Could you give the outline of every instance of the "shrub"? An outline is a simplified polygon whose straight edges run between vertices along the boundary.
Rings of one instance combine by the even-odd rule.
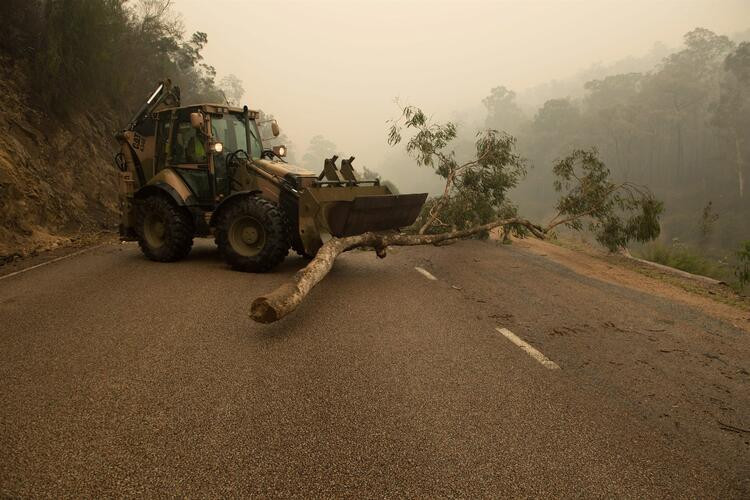
[[[723,278],[723,271],[719,265],[713,262],[694,250],[681,243],[674,243],[670,245],[657,244],[646,245],[642,250],[642,257],[647,260],[685,271],[694,274],[709,276],[719,279]]]
[[[738,261],[735,267],[734,272],[741,290],[750,282],[750,240],[744,242],[740,250],[736,252],[736,254]]]

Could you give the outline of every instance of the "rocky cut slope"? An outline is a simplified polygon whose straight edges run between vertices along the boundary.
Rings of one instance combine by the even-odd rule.
[[[96,106],[78,108],[64,119],[54,117],[39,106],[29,91],[26,76],[10,59],[2,58],[0,62],[0,98],[3,104],[0,108],[0,263],[68,243],[85,235],[115,229],[117,222],[117,197],[116,172],[112,159],[117,146],[112,134],[119,125],[111,110],[102,111]]]

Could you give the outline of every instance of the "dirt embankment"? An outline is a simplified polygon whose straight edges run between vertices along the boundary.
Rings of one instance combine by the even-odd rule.
[[[55,117],[41,109],[29,91],[25,74],[8,59],[1,59],[0,64],[0,99],[4,105],[0,108],[0,265],[10,260],[66,244],[99,231],[112,230],[117,222],[116,176],[112,159],[117,146],[112,136],[118,125],[111,110],[103,111],[94,107],[77,110],[65,119]]]
[[[662,297],[697,308],[707,314],[727,321],[737,328],[750,332],[750,298],[739,295],[726,285],[709,283],[705,281],[686,277],[668,270],[655,268],[633,259],[606,253],[579,245],[574,249],[531,238],[516,240],[515,244],[532,252],[550,259],[580,274]]]

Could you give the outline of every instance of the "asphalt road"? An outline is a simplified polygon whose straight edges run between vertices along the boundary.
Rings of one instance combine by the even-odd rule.
[[[273,325],[258,325],[247,317],[252,298],[275,287],[304,264],[290,257],[275,274],[252,275],[229,271],[206,240],[183,263],[159,264],[145,260],[133,245],[108,245],[0,281],[0,497],[163,496],[352,497],[750,497],[750,333],[683,304],[582,275],[520,247],[468,241],[445,247],[400,248],[381,261],[370,252],[350,252],[338,260],[332,272],[293,315]],[[497,330],[504,327],[560,367],[550,370]],[[419,266],[438,279],[432,280],[414,269]]]

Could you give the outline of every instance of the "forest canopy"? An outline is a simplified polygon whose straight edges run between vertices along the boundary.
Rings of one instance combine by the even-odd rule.
[[[63,115],[76,106],[110,106],[120,112],[132,112],[160,79],[168,77],[181,87],[183,100],[190,101],[204,100],[222,102],[225,98],[215,80],[216,70],[204,61],[202,52],[208,40],[206,33],[198,32],[186,36],[180,19],[172,12],[170,0],[13,0],[4,0],[0,5],[0,17],[4,20],[5,34],[0,40],[0,50],[25,66],[28,74],[32,76],[30,86],[41,106]],[[234,99],[242,83],[224,78],[229,93]]]
[[[575,149],[597,148],[616,181],[648,185],[665,207],[663,228],[666,237],[702,246],[713,254],[722,255],[735,249],[750,236],[750,194],[748,186],[750,149],[750,42],[733,42],[729,37],[698,27],[686,34],[682,48],[668,55],[651,71],[614,74],[587,81],[580,97],[561,96],[547,100],[532,116],[523,111],[513,90],[498,85],[483,101],[487,112],[485,126],[508,131],[518,138],[518,150],[532,163],[527,183],[520,185],[514,197],[536,217],[551,211],[555,194],[551,187],[554,174],[548,166]],[[703,213],[710,211],[707,225]]]

